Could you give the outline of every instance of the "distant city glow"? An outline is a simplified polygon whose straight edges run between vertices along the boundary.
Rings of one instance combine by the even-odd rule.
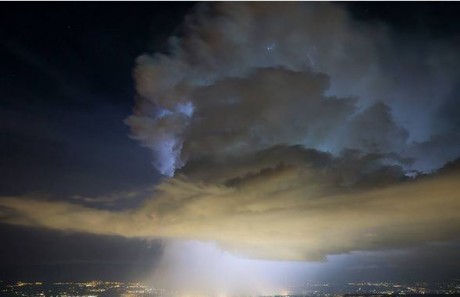
[[[211,294],[195,293],[189,291],[169,290],[154,287],[141,283],[99,281],[79,282],[32,283],[16,282],[18,283],[6,283],[0,281],[0,292],[12,296],[57,296],[66,297],[75,296],[88,297],[105,296],[138,297],[237,297],[234,295],[229,295],[222,293]],[[330,283],[325,282],[307,283],[291,288],[293,291],[283,290],[281,292],[265,296],[315,296],[319,297],[342,296],[345,294],[382,294],[391,295],[398,294],[402,295],[411,294],[441,294],[445,295],[454,294],[456,295],[460,293],[460,284],[459,280],[455,280],[448,282],[434,283],[420,282],[368,282]],[[239,294],[238,297],[254,297],[254,295],[248,294]]]
[[[195,241],[173,241],[168,244],[160,264],[152,280],[153,286],[166,286],[166,288],[205,293],[223,296],[239,294],[276,295],[289,295],[286,286],[299,283],[306,278],[314,278],[316,270],[322,263],[316,263],[258,260],[243,258],[218,248],[215,244]]]

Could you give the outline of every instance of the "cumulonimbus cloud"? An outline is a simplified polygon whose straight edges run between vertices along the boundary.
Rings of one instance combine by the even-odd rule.
[[[447,125],[441,111],[451,100],[457,82],[459,61],[456,54],[457,47],[447,40],[433,41],[423,43],[410,37],[394,38],[395,33],[382,24],[368,24],[353,20],[343,7],[328,3],[220,3],[213,5],[199,5],[195,12],[187,17],[183,37],[171,39],[171,54],[144,55],[138,58],[135,77],[139,96],[134,113],[125,121],[132,129],[132,136],[154,151],[156,168],[163,174],[170,176],[190,160],[256,151],[280,144],[300,145],[337,154],[347,147],[367,152],[394,153],[415,160],[408,168],[425,171],[434,170],[460,155],[460,142],[451,121]]]
[[[460,155],[460,140],[451,121],[438,130],[436,112],[447,103],[456,79],[459,60],[444,42],[421,46],[427,50],[416,59],[399,59],[407,56],[414,44],[395,44],[387,28],[354,22],[342,7],[327,3],[228,3],[201,5],[187,18],[183,37],[171,39],[172,54],[144,55],[138,58],[135,74],[138,98],[133,114],[125,121],[132,128],[132,136],[154,151],[156,169],[168,177],[154,187],[154,194],[136,209],[117,211],[103,210],[65,202],[48,202],[28,197],[0,198],[1,220],[8,223],[100,234],[114,234],[129,237],[190,239],[214,242],[227,250],[252,258],[292,260],[323,260],[329,255],[361,250],[381,249],[455,239],[460,231],[460,198],[457,187],[459,172],[456,168],[426,176],[409,170],[432,171]]]

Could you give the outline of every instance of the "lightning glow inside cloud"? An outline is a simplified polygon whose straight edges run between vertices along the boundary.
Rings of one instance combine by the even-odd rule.
[[[449,125],[441,124],[440,110],[450,101],[457,82],[459,64],[455,48],[447,41],[439,41],[426,44],[410,40],[396,44],[387,27],[354,22],[343,8],[327,3],[273,3],[269,4],[243,3],[222,3],[215,5],[202,5],[186,20],[186,36],[174,40],[173,53],[169,56],[158,54],[140,56],[135,73],[138,91],[141,99],[134,114],[126,121],[133,128],[133,136],[149,148],[162,141],[163,134],[169,134],[181,140],[169,157],[156,156],[157,168],[166,175],[171,175],[172,170],[161,163],[173,163],[178,169],[194,158],[244,152],[249,148],[254,151],[279,144],[303,145],[308,148],[325,149],[337,153],[348,147],[368,152],[395,153],[415,160],[408,168],[425,171],[431,171],[456,158],[460,149],[458,136]],[[191,106],[196,112],[185,119],[170,114],[170,120],[150,121],[152,106],[167,108],[174,106]]]
[[[8,223],[131,237],[181,239],[211,242],[234,255],[257,259],[323,261],[329,256],[352,252],[381,250],[456,239],[460,231],[460,197],[457,190],[459,172],[457,162],[443,168],[446,163],[460,157],[460,139],[455,119],[443,117],[444,108],[451,103],[460,68],[457,52],[447,40],[421,44],[411,40],[396,43],[388,27],[355,22],[342,7],[328,3],[246,3],[224,2],[200,5],[186,18],[184,36],[171,38],[171,54],[144,55],[138,58],[135,75],[139,99],[132,115],[125,121],[132,128],[132,136],[153,151],[155,168],[167,177],[155,187],[155,194],[137,209],[116,212],[85,207],[76,204],[4,197],[0,201],[3,210],[2,220]]]

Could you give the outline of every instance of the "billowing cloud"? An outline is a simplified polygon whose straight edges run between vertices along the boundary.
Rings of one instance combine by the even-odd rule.
[[[250,152],[280,144],[298,145],[339,154],[342,150],[350,148],[372,153],[395,153],[415,161],[405,169],[428,171],[437,169],[460,154],[459,141],[441,142],[436,140],[453,137],[447,127],[455,120],[441,121],[438,116],[448,103],[456,100],[455,89],[460,67],[455,44],[445,40],[431,41],[427,44],[410,37],[402,39],[382,24],[368,24],[353,20],[342,7],[328,3],[220,3],[212,5],[201,5],[186,19],[183,37],[171,39],[171,54],[144,55],[138,58],[135,77],[139,96],[134,113],[126,122],[132,128],[133,136],[154,151],[156,169],[168,176],[173,176],[175,170],[196,159],[220,157]],[[427,159],[427,146],[440,157]],[[440,152],[449,146],[447,154]]]
[[[133,114],[125,121],[132,128],[132,137],[153,150],[155,168],[165,176],[164,180],[146,191],[153,191],[141,206],[127,210],[112,210],[67,202],[49,202],[33,197],[4,197],[0,199],[1,220],[6,223],[129,237],[195,240],[214,243],[226,251],[246,257],[264,259],[323,261],[330,255],[411,246],[456,239],[460,231],[460,198],[457,187],[460,172],[455,162],[449,169],[434,171],[460,155],[460,146],[455,115],[440,121],[453,100],[459,60],[449,42],[439,41],[424,45],[411,40],[402,42],[384,25],[357,23],[342,8],[330,3],[225,3],[199,5],[186,19],[183,36],[171,38],[171,53],[139,56],[134,73],[138,94]]]

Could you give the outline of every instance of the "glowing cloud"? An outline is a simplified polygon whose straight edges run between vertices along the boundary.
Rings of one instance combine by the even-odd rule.
[[[405,164],[405,168],[426,171],[435,170],[460,155],[460,139],[451,124],[439,116],[439,109],[448,104],[460,73],[456,50],[448,41],[435,41],[425,44],[405,37],[405,43],[395,41],[391,32],[382,25],[371,25],[354,21],[341,6],[328,3],[231,3],[201,4],[186,20],[184,37],[171,39],[171,55],[155,54],[138,57],[135,75],[139,97],[134,114],[125,121],[132,127],[133,136],[155,152],[155,165],[161,173],[170,176],[189,161],[233,155],[264,149],[280,144],[301,145],[308,148],[325,149],[338,155],[346,147],[373,153],[395,153],[405,158],[412,158],[414,162]],[[171,114],[159,118],[151,111],[157,108],[170,110]],[[189,112],[180,112],[177,106],[189,106]]]
[[[2,221],[7,223],[100,234],[114,234],[128,237],[193,239],[213,242],[233,253],[247,257],[269,259],[322,261],[329,255],[361,250],[372,250],[414,245],[435,241],[451,240],[460,233],[460,197],[457,190],[459,171],[455,168],[431,177],[423,177],[413,180],[405,180],[400,168],[377,166],[379,158],[375,156],[350,154],[339,158],[333,158],[329,155],[297,148],[281,148],[250,157],[253,163],[230,160],[223,175],[217,174],[222,166],[210,164],[195,167],[194,172],[189,172],[189,177],[180,177],[167,180],[157,186],[154,196],[137,209],[119,212],[94,209],[64,202],[47,202],[14,197],[0,199],[0,205],[3,209]],[[209,182],[200,181],[204,173],[212,175]]]
[[[184,37],[171,39],[171,54],[144,55],[138,58],[135,73],[138,97],[133,114],[125,121],[132,128],[132,137],[153,150],[156,169],[167,177],[154,187],[154,194],[138,208],[122,211],[109,211],[63,202],[46,202],[37,197],[0,197],[1,219],[5,223],[132,237],[196,240],[213,243],[234,255],[259,259],[324,261],[330,255],[402,247],[455,239],[460,232],[460,203],[458,161],[450,170],[444,169],[424,176],[420,173],[438,169],[460,155],[460,139],[453,119],[437,129],[439,107],[446,105],[460,68],[458,54],[442,42],[434,43],[417,59],[402,59],[413,53],[414,44],[396,44],[384,26],[365,26],[352,20],[341,7],[327,3],[246,3],[226,2],[200,6],[186,19]]]

